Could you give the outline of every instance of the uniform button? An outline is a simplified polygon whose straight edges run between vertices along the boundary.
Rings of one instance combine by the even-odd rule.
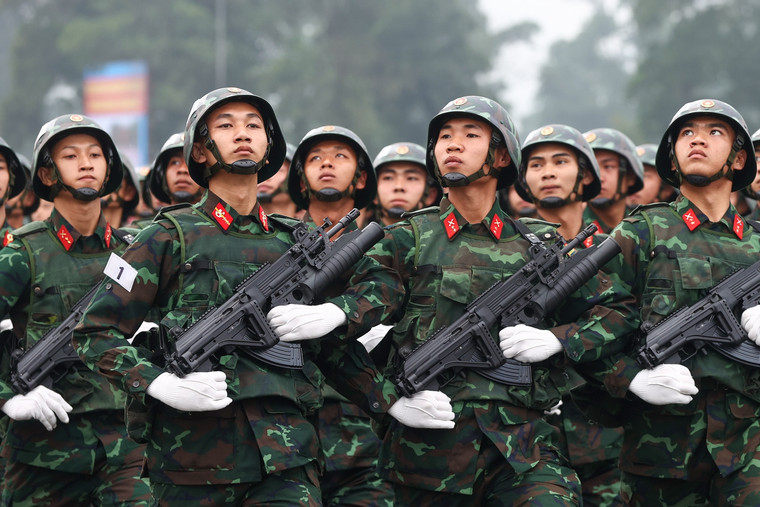
[[[359,316],[358,312],[353,312],[353,316],[354,318],[358,318]]]
[[[186,271],[190,271],[191,267],[191,264],[189,263],[185,263],[184,268]]]
[[[106,290],[110,290],[112,289],[112,285],[111,283],[107,283],[106,286]]]
[[[374,409],[378,409],[380,406],[379,402],[373,402],[372,404],[372,408]]]
[[[34,292],[37,296],[38,295],[42,293],[42,291],[41,287],[38,286],[34,288]]]
[[[140,382],[136,380],[132,383],[132,385],[134,388],[138,388],[140,386]]]

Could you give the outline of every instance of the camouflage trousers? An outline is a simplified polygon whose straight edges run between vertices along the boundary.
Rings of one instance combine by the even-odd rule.
[[[292,468],[276,473],[266,475],[261,481],[254,483],[200,485],[196,486],[164,484],[152,484],[155,506],[199,507],[206,506],[213,507],[225,505],[247,506],[260,505],[288,507],[300,506],[307,507],[318,507],[322,505],[320,488],[313,480],[317,473],[317,464],[311,463],[300,467]]]
[[[617,460],[608,460],[603,461],[573,466],[580,478],[582,483],[582,489],[583,503],[584,507],[618,507],[624,505],[620,499],[619,494],[621,482],[620,479],[620,471],[617,464]]]
[[[621,499],[624,505],[647,507],[667,506],[688,507],[709,506],[713,507],[736,506],[760,506],[760,450],[756,450],[754,458],[742,469],[723,478],[710,460],[712,472],[709,476],[688,480],[648,477],[622,472]],[[703,462],[708,463],[709,457]]]
[[[7,462],[4,481],[5,486],[2,496],[2,506],[84,506],[88,505],[105,506],[146,506],[151,504],[150,488],[147,479],[139,479],[143,461],[141,451],[136,459],[118,465],[105,462],[91,475],[72,473],[32,466],[27,464]]]
[[[394,503],[393,485],[379,476],[375,466],[350,470],[340,470],[323,474],[321,482],[323,504],[327,507],[345,507],[349,506],[356,507],[392,507]]]
[[[459,506],[463,507],[480,506],[581,506],[580,482],[576,474],[553,449],[541,447],[541,458],[538,464],[525,473],[518,475],[490,440],[484,437],[478,460],[478,468],[480,472],[473,483],[473,495],[442,493],[407,487],[399,483],[394,484],[396,506],[423,507]]]

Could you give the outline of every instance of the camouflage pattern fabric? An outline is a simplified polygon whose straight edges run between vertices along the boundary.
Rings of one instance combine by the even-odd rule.
[[[386,481],[380,478],[376,469],[380,444],[380,440],[373,430],[370,417],[355,404],[351,402],[326,383],[322,387],[323,405],[317,410],[316,427],[319,435],[323,473],[321,479],[323,505],[340,505],[369,506],[393,505],[393,487]],[[345,227],[343,234],[349,234],[360,229],[355,220]],[[308,212],[302,220],[313,227],[315,222]],[[350,276],[350,272],[346,277],[346,282]]]
[[[615,226],[616,224],[611,225],[604,222],[604,220],[593,210],[592,206],[586,206],[584,210],[582,215],[584,224],[595,224],[598,229],[598,233],[609,234]]]
[[[111,229],[102,216],[93,235],[84,238],[55,208],[45,222],[35,222],[14,231],[14,240],[0,252],[0,314],[10,314],[18,344],[27,349],[70,313],[70,309],[99,278],[110,254],[122,251],[126,245]],[[8,467],[27,465],[61,472],[98,476],[107,481],[102,472],[109,469],[115,474],[118,468],[129,467],[134,490],[123,501],[133,498],[148,498],[148,486],[138,479],[142,466],[144,448],[127,438],[123,414],[126,395],[111,386],[101,377],[81,364],[71,368],[53,386],[74,408],[69,424],[58,424],[54,431],[47,432],[38,421],[9,421],[8,431],[3,441],[2,456],[7,459]],[[23,478],[28,488],[36,488],[41,492],[54,485],[41,474]],[[0,400],[6,401],[16,394],[8,382],[8,370],[4,370],[0,382]],[[7,494],[18,494],[10,481],[5,484]]]
[[[562,321],[572,321],[586,312],[586,323],[557,325],[552,329],[565,346],[565,353],[533,366],[533,385],[525,388],[497,384],[471,370],[452,377],[442,389],[451,399],[457,422],[455,430],[419,430],[403,426],[390,419],[380,455],[381,475],[396,483],[423,490],[473,495],[473,482],[484,470],[484,464],[479,462],[479,451],[487,440],[498,449],[498,461],[506,461],[515,474],[522,476],[538,466],[549,465],[543,456],[556,456],[557,430],[543,419],[543,411],[555,405],[562,395],[583,382],[570,365],[574,362],[592,360],[615,350],[617,333],[630,331],[626,296],[617,293],[613,284],[598,277],[570,298],[561,310]],[[407,293],[405,299],[387,301],[402,316],[393,329],[393,350],[410,350],[439,328],[452,322],[474,298],[497,281],[507,277],[528,261],[529,242],[519,234],[496,201],[483,223],[469,224],[445,198],[439,208],[429,208],[413,214],[409,220],[388,228],[386,237],[367,254],[384,265],[392,266],[401,274]],[[528,219],[523,221],[537,237],[544,241],[556,240],[555,228],[546,222]],[[556,484],[578,503],[579,484],[556,475]],[[563,467],[563,460],[552,458],[551,466]],[[361,260],[356,269],[357,276],[362,276]],[[385,373],[391,377],[392,366]],[[494,338],[498,329],[491,329]]]
[[[270,366],[243,354],[233,353],[221,355],[215,368],[226,373],[229,395],[235,402],[221,411],[188,414],[174,410],[146,396],[145,389],[164,369],[149,359],[156,351],[132,347],[123,339],[135,331],[153,306],[158,306],[164,329],[184,328],[192,324],[211,306],[229,298],[240,281],[266,262],[275,261],[293,242],[289,224],[282,218],[269,220],[257,204],[251,215],[242,216],[208,190],[199,203],[166,211],[164,218],[140,232],[134,243],[122,257],[137,273],[131,292],[109,279],[103,284],[75,332],[74,345],[87,364],[100,370],[111,382],[131,394],[131,406],[142,405],[148,410],[130,412],[136,427],[129,427],[148,440],[148,467],[152,484],[229,484],[237,482],[260,482],[265,476],[312,464],[319,456],[315,429],[306,419],[321,403],[317,380],[305,370],[285,370]],[[359,308],[382,315],[383,309],[359,296],[368,287],[355,287],[358,300],[339,303],[358,315]],[[178,233],[175,223],[180,225],[183,234]]]
[[[657,497],[675,482],[698,492],[708,483],[723,480],[745,484],[739,491],[743,495],[760,490],[760,475],[757,471],[760,440],[760,369],[739,364],[707,347],[704,351],[683,362],[695,379],[699,392],[688,405],[651,406],[631,394],[622,405],[622,420],[625,433],[620,465],[625,477],[649,477],[645,505],[660,505]],[[747,225],[732,205],[719,222],[712,223],[688,198],[680,196],[674,203],[642,207],[639,212],[625,219],[611,234],[623,246],[619,268],[622,281],[628,285],[640,304],[640,320],[656,323],[683,306],[694,303],[725,276],[756,261],[760,252],[760,235]],[[641,369],[632,356],[622,353],[602,360],[597,373],[607,392],[619,400],[625,397],[631,380]],[[724,498],[736,497],[736,492],[724,491]],[[628,489],[635,483],[626,480]],[[758,504],[756,500],[749,502],[741,505]]]

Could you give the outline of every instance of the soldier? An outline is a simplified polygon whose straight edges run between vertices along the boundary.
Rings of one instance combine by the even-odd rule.
[[[276,213],[290,217],[299,218],[303,216],[304,210],[299,210],[288,191],[288,177],[292,160],[296,149],[291,143],[287,143],[287,148],[285,161],[277,173],[267,180],[259,185],[258,201],[266,206],[269,213]]]
[[[6,220],[10,228],[13,229],[20,227],[31,219],[31,215],[41,206],[41,200],[33,191],[31,185],[31,172],[30,163],[27,157],[22,154],[16,154],[20,162],[25,175],[25,185],[21,192],[14,197],[9,197],[6,201],[4,207],[5,208]],[[49,204],[52,209],[52,203]]]
[[[626,216],[626,196],[636,193],[643,187],[643,165],[635,153],[635,145],[626,135],[617,130],[609,128],[600,128],[588,131],[584,135],[595,153],[600,171],[601,183],[601,190],[597,197],[589,202],[584,211],[584,222],[596,224],[600,232],[608,233]]]
[[[129,223],[133,212],[136,208],[140,200],[140,179],[136,169],[132,163],[123,152],[119,153],[123,166],[123,179],[117,190],[101,198],[101,206],[105,217],[108,222],[118,226],[123,226]]]
[[[745,196],[745,197],[752,200],[754,206],[748,218],[755,221],[760,220],[760,206],[758,206],[758,200],[760,200],[760,172],[749,185],[739,191]],[[753,134],[751,139],[753,144],[756,161],[760,159],[760,130],[758,130]]]
[[[128,236],[111,226],[101,214],[100,197],[115,190],[122,178],[121,160],[111,139],[92,119],[76,114],[59,116],[42,126],[35,143],[31,185],[38,196],[55,204],[51,216],[43,222],[33,222],[14,231],[13,239],[0,255],[0,315],[10,313],[17,346],[27,350],[70,313],[72,307],[99,278],[109,256],[120,253],[126,247]],[[2,456],[7,459],[2,504],[71,505],[146,505],[150,499],[149,486],[140,478],[144,457],[144,448],[128,439],[124,422],[125,396],[80,363],[71,367],[62,378],[56,380],[54,390],[41,385],[24,394],[14,392],[6,370],[0,385],[1,410],[11,419],[2,447]]]
[[[416,143],[399,142],[383,147],[375,159],[373,165],[377,174],[378,184],[375,210],[376,214],[375,218],[383,225],[389,225],[401,221],[403,213],[418,210],[430,205],[440,201],[441,188],[437,181],[428,175],[425,166],[425,149]]]
[[[547,361],[534,365],[531,387],[509,386],[489,380],[472,369],[464,369],[441,388],[442,394],[422,390],[403,404],[395,403],[387,411],[392,417],[379,420],[386,425],[379,461],[381,475],[393,483],[398,505],[477,505],[491,503],[518,505],[534,502],[580,505],[579,479],[558,454],[558,430],[545,421],[543,411],[556,405],[562,395],[582,382],[571,368],[555,369],[586,356],[592,360],[605,343],[614,341],[614,332],[630,330],[626,320],[627,305],[620,305],[616,311],[604,309],[605,318],[584,329],[563,326],[552,331],[509,327],[500,342],[505,356],[524,361]],[[355,280],[372,280],[363,264],[374,258],[401,274],[406,293],[393,299],[377,294],[398,321],[393,329],[385,379],[393,379],[393,365],[434,332],[460,316],[467,304],[497,281],[509,276],[528,261],[531,242],[556,241],[556,229],[546,222],[529,219],[514,221],[501,210],[495,192],[515,181],[520,160],[519,139],[507,111],[497,103],[485,97],[466,96],[448,103],[429,123],[426,168],[449,191],[439,208],[428,208],[412,214],[408,220],[387,228],[386,236],[357,264]],[[312,340],[343,323],[307,311],[309,307],[288,305],[272,309],[268,316],[281,340]],[[382,396],[391,402],[399,397],[392,382],[385,380],[381,387]],[[576,313],[567,306],[564,313],[569,320]],[[558,354],[565,346],[568,354]],[[587,299],[578,306],[588,307]],[[454,414],[450,414],[449,398]]]
[[[760,399],[756,387],[760,381],[760,369],[738,363],[709,347],[684,359],[680,354],[674,357],[682,364],[663,364],[644,370],[632,356],[645,338],[641,336],[626,353],[604,359],[600,377],[607,392],[623,401],[621,420],[625,432],[620,463],[623,483],[621,497],[629,505],[760,505],[760,477],[756,465],[760,456]],[[756,162],[750,147],[750,136],[742,116],[729,104],[716,100],[698,100],[684,104],[675,114],[660,141],[656,156],[656,168],[661,178],[681,190],[675,202],[648,205],[624,220],[611,234],[622,247],[621,277],[638,300],[640,321],[655,324],[685,305],[693,304],[725,276],[756,261],[760,250],[760,234],[744,220],[730,203],[730,193],[749,185],[756,175]],[[758,307],[746,311],[741,320],[751,337],[757,325],[751,317]]]
[[[599,169],[593,151],[581,133],[572,127],[554,124],[535,130],[528,135],[522,147],[522,161],[515,189],[522,199],[536,204],[540,218],[559,225],[558,232],[565,238],[573,238],[588,224],[582,223],[583,203],[593,199],[600,191]],[[563,449],[581,480],[584,506],[608,506],[616,504],[620,486],[619,472],[617,461],[622,440],[622,429],[602,427],[598,422],[588,419],[577,406],[570,395],[565,395],[560,409],[549,415],[548,420],[560,427]],[[597,234],[585,240],[583,247],[601,242],[607,235]]]
[[[206,189],[200,201],[192,205],[185,203],[164,210],[154,224],[143,229],[98,290],[74,334],[73,344],[84,361],[130,395],[128,429],[134,437],[148,442],[147,465],[154,497],[167,505],[217,505],[248,502],[277,502],[289,505],[319,505],[318,448],[317,433],[308,419],[320,402],[315,379],[306,370],[275,367],[250,355],[233,351],[222,353],[214,363],[214,371],[192,373],[181,378],[164,370],[160,361],[167,349],[162,345],[134,348],[127,341],[153,307],[158,307],[165,339],[170,341],[202,316],[207,309],[228,299],[237,285],[266,262],[273,262],[293,244],[293,220],[267,216],[257,202],[257,180],[265,180],[280,168],[285,155],[285,142],[273,110],[267,101],[238,87],[216,89],[194,102],[186,125],[184,154],[192,179]],[[364,312],[376,321],[387,317],[385,308],[361,295],[369,288],[357,283],[349,296],[338,299],[344,320],[347,312]],[[398,280],[388,271],[382,288],[388,292],[398,291]],[[361,392],[367,406],[374,402]],[[379,401],[377,411],[387,409]]]
[[[377,187],[375,172],[363,141],[352,131],[343,127],[329,125],[310,130],[295,149],[288,177],[288,187],[291,199],[307,211],[302,220],[312,225],[326,217],[334,223],[353,208],[363,208],[374,200]],[[324,470],[321,481],[322,501],[325,505],[362,505],[366,506],[393,505],[392,487],[378,476],[376,469],[380,443],[371,426],[370,417],[356,405],[337,393],[333,388],[326,385],[321,389],[324,401],[317,414],[317,428],[321,446]],[[342,232],[347,235],[359,228],[356,222],[352,222]]]
[[[643,144],[636,147],[636,155],[641,161],[643,168],[643,186],[639,191],[627,197],[627,206],[632,209],[639,205],[657,202],[666,202],[661,198],[664,194],[666,188],[672,192],[672,187],[668,184],[662,181],[657,172],[655,165],[655,160],[657,144]]]
[[[172,205],[180,203],[195,203],[199,201],[203,193],[203,189],[191,176],[183,155],[184,137],[184,132],[178,132],[170,136],[165,142],[154,161],[150,172],[149,187],[153,195],[161,202]]]
[[[12,239],[11,231],[12,227],[8,223],[6,216],[6,205],[7,201],[21,194],[26,186],[27,181],[26,174],[16,153],[1,137],[0,139],[0,234],[2,238],[2,246],[6,246]]]

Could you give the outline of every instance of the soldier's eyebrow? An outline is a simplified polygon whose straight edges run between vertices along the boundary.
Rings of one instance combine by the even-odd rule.
[[[570,152],[562,151],[552,153],[549,157],[550,158],[563,157],[570,157],[571,153]],[[529,155],[529,160],[538,159],[543,159],[547,158],[546,156],[542,155],[531,155],[530,157]]]
[[[681,125],[680,130],[687,128],[693,128],[697,126],[703,126],[711,128],[721,128],[726,129],[730,128],[729,124],[725,122],[719,121],[700,121],[690,120],[686,121]]]
[[[235,114],[228,112],[221,112],[214,117],[214,120],[233,118]],[[247,118],[258,118],[263,121],[263,119],[258,113],[252,112],[250,112],[245,114],[246,119]]]

